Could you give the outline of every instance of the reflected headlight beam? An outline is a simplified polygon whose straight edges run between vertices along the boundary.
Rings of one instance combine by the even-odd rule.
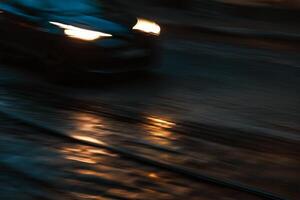
[[[156,35],[160,35],[161,29],[159,25],[152,21],[146,20],[147,19],[142,19],[138,18],[138,20],[136,24],[133,28],[133,30],[138,30],[148,33]]]
[[[65,29],[64,32],[68,37],[75,38],[88,41],[92,41],[103,37],[112,37],[112,35],[110,34],[104,33],[102,32],[89,30],[77,27],[70,25],[65,24],[57,22],[50,22],[50,24],[52,24],[64,29]]]

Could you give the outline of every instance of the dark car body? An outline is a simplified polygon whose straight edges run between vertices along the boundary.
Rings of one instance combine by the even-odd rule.
[[[137,18],[124,11],[118,9],[119,6],[109,0],[98,1],[97,5],[90,5],[93,0],[12,0],[0,1],[0,25],[1,45],[7,45],[29,56],[34,56],[38,59],[45,62],[45,67],[65,71],[72,70],[88,72],[102,72],[106,73],[147,69],[155,63],[157,55],[158,36],[137,30],[133,30],[133,26],[137,23]],[[53,24],[51,22],[61,23],[82,29],[103,32],[112,35],[111,37],[97,39],[92,41],[86,41],[66,36],[63,28]]]

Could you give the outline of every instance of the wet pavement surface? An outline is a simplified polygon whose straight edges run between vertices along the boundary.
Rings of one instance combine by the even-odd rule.
[[[264,199],[239,190],[204,181],[202,175],[241,183],[291,199],[299,199],[300,176],[299,171],[300,163],[299,154],[300,134],[300,61],[296,53],[286,53],[218,42],[181,41],[169,39],[164,41],[163,61],[160,67],[147,74],[104,77],[61,83],[54,82],[49,77],[8,65],[1,65],[0,90],[0,199],[91,199],[184,199]]]

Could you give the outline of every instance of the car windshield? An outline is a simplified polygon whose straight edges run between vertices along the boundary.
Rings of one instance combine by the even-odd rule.
[[[95,13],[101,11],[102,7],[102,1],[96,0],[14,0],[11,2],[17,6],[20,6],[42,11],[47,12],[51,12],[70,13]]]

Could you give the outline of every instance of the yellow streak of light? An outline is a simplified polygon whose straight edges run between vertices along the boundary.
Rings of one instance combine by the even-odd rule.
[[[89,137],[90,136],[76,135],[71,136],[75,139],[87,142],[90,142],[91,143],[104,145],[105,143],[95,138]]]
[[[96,164],[96,161],[92,160],[93,159],[79,157],[75,156],[66,156],[66,159],[77,161],[90,164]]]
[[[171,128],[175,126],[176,124],[172,122],[156,117],[147,117],[147,118],[151,123],[152,124],[158,126],[162,128]]]
[[[77,127],[79,131],[97,131],[99,127],[100,128],[103,127],[103,124],[101,124],[101,120],[97,117],[92,115],[86,114],[79,114],[75,116],[74,119],[76,123],[76,127]]]
[[[73,192],[75,193],[71,193],[75,195],[74,196],[85,199],[92,200],[108,200],[108,198],[103,197],[95,195],[85,194],[81,193],[77,193]]]
[[[150,173],[149,172],[148,177],[155,179],[159,178],[159,176],[155,173]]]
[[[153,128],[155,129],[150,129],[150,131],[148,132],[152,133],[150,134],[156,137],[167,138],[168,138],[172,137],[172,133],[166,130],[157,129]]]
[[[99,149],[89,149],[88,151],[91,153],[100,154],[113,157],[117,157],[117,155],[112,153],[110,153],[107,151]]]

